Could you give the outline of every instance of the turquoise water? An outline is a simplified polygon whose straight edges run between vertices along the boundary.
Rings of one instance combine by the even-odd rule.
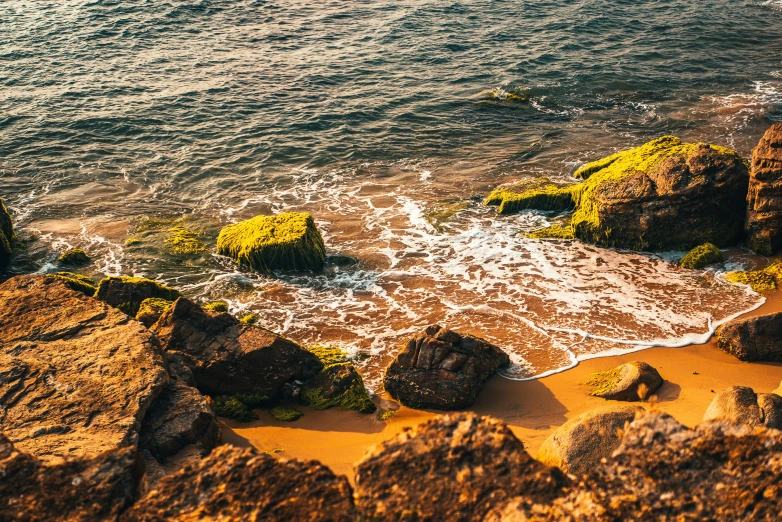
[[[519,239],[517,233],[552,217],[534,213],[496,220],[479,202],[493,185],[531,175],[568,176],[582,162],[663,134],[721,143],[747,155],[769,123],[782,120],[782,11],[779,2],[749,1],[401,1],[3,2],[0,7],[0,193],[12,209],[31,250],[10,271],[53,270],[56,252],[78,244],[96,255],[90,274],[131,273],[151,276],[182,287],[194,297],[229,297],[235,310],[259,310],[265,325],[306,342],[333,342],[368,354],[367,365],[381,364],[400,337],[424,323],[438,321],[473,330],[502,343],[516,355],[514,377],[525,377],[567,367],[577,358],[653,344],[683,344],[709,332],[712,324],[757,303],[757,298],[720,285],[697,297],[700,306],[691,309],[696,277],[655,258]],[[313,212],[325,234],[329,253],[355,256],[360,264],[348,267],[331,264],[324,274],[282,274],[270,279],[241,270],[210,252],[186,260],[168,253],[160,237],[138,228],[143,216],[186,221],[211,245],[220,225],[260,213],[299,209]],[[467,206],[443,230],[425,222],[426,210],[457,201]],[[489,93],[528,92],[529,105],[497,101]],[[125,246],[127,237],[144,236],[141,245]],[[669,284],[663,290],[650,283],[663,277]]]

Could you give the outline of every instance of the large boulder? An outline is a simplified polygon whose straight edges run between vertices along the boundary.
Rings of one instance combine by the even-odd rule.
[[[703,420],[708,421],[718,419],[726,420],[734,423],[745,424],[752,426],[764,426],[768,428],[782,429],[782,397],[774,393],[762,393],[756,394],[752,388],[739,386],[725,389],[716,395],[704,415]]]
[[[553,502],[532,504],[522,497],[499,507],[485,520],[494,522],[582,520],[597,521],[638,520],[778,520],[782,509],[780,486],[782,479],[782,432],[719,422],[705,423],[691,431],[666,414],[644,415],[630,425],[618,450],[604,465],[597,466],[590,475]]]
[[[522,444],[504,423],[496,419],[468,414],[452,414],[435,418],[374,447],[355,465],[356,503],[366,520],[434,520],[467,521],[480,520],[489,509],[506,499],[521,494],[532,501],[545,502],[557,495],[568,480],[559,470],[542,465],[527,454]]]
[[[91,457],[108,450],[135,444],[145,414],[169,380],[156,336],[123,313],[68,287],[65,282],[54,276],[29,275],[12,278],[0,285],[0,422],[0,428],[16,447],[41,459]]]
[[[631,401],[645,400],[661,387],[663,379],[655,368],[647,363],[640,361],[632,361],[623,364],[611,370],[595,373],[586,384],[596,386],[591,395],[611,400],[624,401]]]
[[[765,315],[735,319],[719,327],[716,332],[717,345],[721,349],[744,361],[782,362],[782,311]]]
[[[13,244],[16,238],[14,231],[11,217],[2,199],[0,197],[0,269],[6,265],[7,265],[13,252]]]
[[[229,256],[239,263],[264,272],[277,269],[292,270],[316,270],[322,268],[325,262],[325,245],[311,214],[291,212],[270,216],[260,215],[248,220],[224,227],[218,236],[217,245],[218,254]]]
[[[112,450],[90,457],[77,458],[55,464],[48,465],[14,447],[4,435],[0,434],[0,513],[0,521],[54,521],[58,520],[87,521],[115,520],[138,496],[144,469],[136,448],[132,447]]]
[[[243,394],[272,399],[278,396],[280,389],[285,383],[295,380],[303,381],[317,374],[324,367],[317,357],[294,342],[265,329],[243,323],[227,313],[205,311],[197,304],[183,297],[177,300],[160,318],[151,329],[157,333],[165,350],[181,352],[187,356],[181,361],[189,361],[198,389],[209,395],[226,395]]]
[[[148,299],[160,299],[168,301],[174,301],[180,296],[179,292],[156,281],[144,278],[125,276],[111,276],[100,280],[95,297],[121,310],[132,317],[136,316],[142,303]]]
[[[588,411],[569,420],[546,439],[541,446],[536,457],[539,462],[556,467],[567,473],[574,475],[586,474],[604,459],[609,458],[621,443],[624,429],[635,419],[636,415],[644,411],[640,406],[609,406]]]
[[[329,469],[314,461],[282,460],[250,449],[222,446],[213,451],[209,457],[162,478],[153,491],[139,501],[122,516],[121,520],[149,522],[175,520],[255,520],[286,522],[296,520],[329,521],[355,521],[352,491],[346,477],[334,475]]]
[[[545,210],[574,210],[569,227],[556,226],[551,232],[556,237],[570,236],[595,244],[641,250],[688,250],[704,243],[711,243],[719,247],[733,245],[742,235],[747,205],[745,196],[749,181],[747,164],[737,153],[723,147],[701,143],[686,144],[674,136],[664,136],[633,149],[623,151],[585,165],[574,174],[582,183],[563,186],[545,181],[500,187],[487,198],[486,204],[499,206],[500,214],[531,208]]]
[[[782,123],[778,123],[769,128],[753,151],[747,200],[748,204],[746,222],[747,241],[750,247],[757,253],[763,255],[771,255],[777,251],[782,244]]]
[[[385,390],[394,398],[404,405],[421,409],[429,408],[447,410],[469,407],[476,399],[485,381],[499,369],[510,364],[509,356],[499,348],[484,340],[470,335],[463,336],[451,330],[433,324],[406,342],[394,360],[387,367],[384,377]]]

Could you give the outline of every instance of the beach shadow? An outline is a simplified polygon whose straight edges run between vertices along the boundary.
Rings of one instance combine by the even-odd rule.
[[[230,430],[235,434],[239,431],[268,428],[280,429],[303,430],[323,432],[344,432],[370,434],[382,432],[386,424],[376,418],[379,410],[374,413],[365,414],[360,412],[343,410],[337,407],[324,410],[315,410],[299,405],[295,405],[296,409],[300,410],[303,414],[297,421],[287,422],[275,419],[268,410],[258,409],[254,410],[259,419],[248,422],[239,422],[221,417],[220,420],[223,431]]]
[[[656,397],[656,402],[669,402],[674,401],[679,398],[681,391],[681,386],[675,383],[665,380],[661,386],[651,397]]]
[[[565,414],[569,411],[555,396],[551,390],[540,380],[515,381],[495,376],[488,381],[471,410],[480,415],[488,415],[498,418],[511,425],[532,429],[548,429],[562,425],[568,420]]]

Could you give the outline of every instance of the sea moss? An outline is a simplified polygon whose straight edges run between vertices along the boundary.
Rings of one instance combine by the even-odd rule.
[[[214,403],[215,412],[218,416],[230,418],[242,422],[248,422],[257,419],[258,417],[246,404],[236,397],[219,396],[215,398]]]
[[[56,277],[64,282],[71,289],[81,292],[90,297],[94,296],[97,290],[97,287],[94,281],[88,277],[80,274],[69,272],[58,272],[53,274]]]
[[[335,364],[340,364],[348,362],[348,359],[346,353],[338,347],[327,345],[312,345],[305,348],[318,357],[325,367]]]
[[[338,406],[344,409],[358,411],[364,413],[373,413],[377,408],[371,400],[360,375],[348,360],[345,354],[339,348],[323,346],[315,346],[308,349],[323,362],[324,366],[320,373],[303,384],[300,393],[300,400],[313,409],[322,410]]]
[[[384,422],[389,420],[394,417],[397,413],[397,411],[395,410],[383,410],[378,414],[377,419]]]
[[[169,229],[167,238],[165,240],[173,253],[183,255],[194,255],[208,250],[205,245],[196,232],[182,226],[176,226]]]
[[[577,185],[564,185],[551,182],[548,177],[524,180],[515,183],[498,187],[485,198],[484,204],[490,206],[498,206],[497,213],[506,214],[528,209],[568,211],[574,209],[574,202],[572,192]]]
[[[700,269],[715,263],[722,262],[723,260],[722,252],[714,245],[710,243],[706,243],[693,249],[681,259],[679,263],[682,267],[690,269]]]
[[[274,216],[257,216],[251,219],[222,228],[217,241],[217,250],[219,254],[229,256],[239,263],[264,272],[277,269],[294,270],[316,270],[323,267],[325,260],[325,245],[311,215],[306,213],[284,213]]]
[[[255,324],[259,321],[260,317],[259,315],[255,313],[250,312],[242,315],[238,317],[239,321],[240,321],[246,324],[251,325]]]
[[[620,380],[621,366],[610,370],[600,372],[592,373],[592,378],[585,383],[596,388],[590,392],[590,395],[597,396],[614,390],[618,384]]]
[[[128,276],[109,276],[100,281],[95,297],[106,302],[111,305],[116,307],[132,317],[136,316],[143,301],[150,298],[158,298],[173,302],[181,296],[180,292],[153,280]]]
[[[761,270],[745,272],[746,271],[734,271],[726,273],[724,277],[727,281],[739,284],[749,285],[754,291],[762,294],[778,288],[780,279],[782,279],[782,262],[776,262]]]
[[[144,324],[148,327],[155,323],[163,313],[169,309],[174,302],[165,299],[157,298],[149,298],[142,301],[135,318]]]
[[[435,204],[424,212],[424,217],[429,224],[438,232],[442,232],[444,224],[450,220],[453,216],[469,207],[469,201],[458,201],[456,202],[442,202]]]
[[[91,259],[87,253],[83,249],[77,248],[73,248],[59,255],[57,262],[64,265],[83,265],[89,263]]]
[[[524,234],[524,237],[532,239],[574,239],[575,237],[573,227],[569,225],[554,224],[548,227]]]
[[[270,410],[272,417],[280,421],[287,422],[291,422],[296,420],[302,416],[302,412],[296,409],[290,408],[283,406],[278,406]]]
[[[228,307],[228,302],[219,300],[215,301],[209,302],[203,305],[202,304],[202,309],[214,312],[228,312],[229,308]]]

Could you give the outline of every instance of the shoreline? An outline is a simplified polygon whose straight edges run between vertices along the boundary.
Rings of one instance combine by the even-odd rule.
[[[569,419],[583,412],[608,403],[626,404],[590,396],[591,387],[584,385],[591,373],[602,371],[632,360],[642,360],[657,368],[665,381],[653,401],[637,402],[647,409],[666,412],[688,427],[698,424],[716,393],[730,386],[750,386],[757,392],[769,392],[778,387],[782,378],[782,363],[744,363],[718,348],[713,335],[707,342],[680,347],[650,347],[629,353],[581,360],[574,367],[548,376],[524,381],[511,380],[497,375],[489,379],[474,405],[465,411],[496,417],[506,422],[533,457],[544,440]],[[353,464],[362,458],[369,447],[393,437],[404,429],[431,419],[444,412],[414,410],[403,406],[387,421],[376,420],[377,414],[370,415],[336,409],[319,411],[297,406],[304,414],[299,420],[289,423],[274,420],[268,411],[258,409],[259,419],[248,424],[220,418],[224,443],[240,446],[253,446],[260,450],[291,458],[318,460],[338,474],[344,474],[353,482]],[[782,290],[765,295],[766,300],[761,306],[742,315],[748,317],[782,311]],[[393,402],[380,395],[381,409],[392,409]]]

